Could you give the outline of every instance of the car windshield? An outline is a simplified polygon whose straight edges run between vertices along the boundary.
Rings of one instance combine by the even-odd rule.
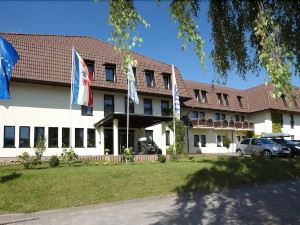
[[[276,143],[272,141],[267,139],[260,139],[261,143],[266,144],[274,144]]]
[[[286,144],[294,145],[299,144],[297,142],[293,142],[289,140],[285,140]]]

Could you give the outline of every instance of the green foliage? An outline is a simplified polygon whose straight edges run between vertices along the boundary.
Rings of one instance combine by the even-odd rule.
[[[229,149],[231,142],[231,140],[226,136],[224,136],[223,141],[223,146],[227,148],[228,149]]]
[[[31,164],[31,157],[28,152],[23,152],[23,153],[17,156],[18,160],[20,160],[22,165],[27,169],[30,168]]]
[[[105,154],[109,154],[111,151],[111,150],[107,148],[104,150]]]
[[[62,154],[61,152],[61,159],[69,166],[71,166],[75,161],[76,160],[78,159],[78,155],[76,154],[72,148],[68,149],[64,149]]]
[[[176,132],[176,154],[183,155],[181,154],[186,154],[185,143],[185,130],[186,128],[182,120],[177,119],[175,120]],[[169,121],[167,125],[171,130],[175,130],[173,128],[173,121]],[[174,155],[174,148],[170,146],[168,152],[169,150],[170,155]]]
[[[162,155],[159,155],[158,157],[158,161],[161,163],[165,163],[166,161],[166,156]]]
[[[128,147],[130,148],[123,148],[122,150],[122,154],[123,158],[126,163],[133,162],[134,160],[134,156],[132,147]]]
[[[281,125],[280,114],[277,112],[273,111],[271,112],[272,128],[272,132],[275,133],[280,133],[281,131]]]
[[[248,138],[250,138],[254,137],[254,131],[247,131],[245,136]]]
[[[60,162],[59,163],[59,158],[55,155],[54,155],[50,157],[49,161],[49,165],[51,168],[58,167]]]

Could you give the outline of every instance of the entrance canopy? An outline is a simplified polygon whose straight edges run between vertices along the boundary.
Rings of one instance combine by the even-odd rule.
[[[171,116],[158,116],[139,114],[130,114],[129,117],[129,127],[132,128],[143,128],[148,127],[164,122],[168,122],[172,120],[174,118]],[[118,126],[121,127],[126,127],[126,124],[127,114],[123,113],[112,113],[104,118],[98,122],[94,124],[95,127],[99,126],[103,126],[112,127],[113,125],[113,121],[114,119],[118,119]]]

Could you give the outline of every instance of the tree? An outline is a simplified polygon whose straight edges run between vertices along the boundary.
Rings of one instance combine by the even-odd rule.
[[[211,53],[214,66],[219,75],[219,80],[226,82],[228,74],[235,67],[240,77],[245,79],[247,70],[258,74],[261,67],[265,68],[275,88],[274,96],[279,97],[284,93],[288,93],[291,88],[291,78],[292,74],[297,74],[300,67],[300,1],[262,0],[210,0],[208,15],[212,26],[212,39],[214,44],[214,48]],[[140,45],[144,40],[137,35],[136,26],[140,23],[149,28],[149,24],[136,11],[133,0],[109,0],[110,5],[109,16],[109,21],[113,29],[112,36],[110,41],[117,46],[120,53],[125,64],[135,63],[129,52],[136,44]],[[169,10],[171,17],[178,25],[178,32],[177,37],[182,39],[182,49],[184,49],[189,45],[194,46],[194,50],[199,59],[200,63],[204,67],[204,61],[205,53],[203,49],[205,42],[199,33],[199,28],[196,19],[198,18],[201,0],[172,0],[169,5]]]

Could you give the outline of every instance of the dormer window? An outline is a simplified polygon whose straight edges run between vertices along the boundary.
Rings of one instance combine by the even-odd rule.
[[[147,71],[145,71],[146,83],[148,87],[154,87],[154,71],[145,70]]]
[[[281,96],[284,106],[287,107],[287,105],[286,96],[284,95]]]
[[[220,105],[223,105],[223,101],[222,94],[221,93],[217,93],[218,101]]]
[[[163,78],[164,88],[167,90],[171,89],[171,84],[170,79],[171,75],[166,73],[164,73],[162,74]]]
[[[227,94],[223,94],[224,101],[227,107],[228,106],[229,106],[228,94],[227,96]]]
[[[115,70],[116,72],[116,66],[112,64],[106,64],[105,67],[105,71],[106,81],[110,81],[114,82],[116,81],[116,77],[115,72],[116,74]]]
[[[296,96],[292,96],[292,100],[295,107],[298,108],[298,105]]]
[[[84,60],[85,63],[88,69],[90,79],[93,79],[94,81],[95,77],[94,70],[94,66],[95,62],[90,60]]]
[[[203,90],[201,90],[201,103],[207,103],[208,102],[207,99],[207,92]]]
[[[237,96],[238,103],[241,108],[243,108],[242,96],[241,98],[241,96]]]
[[[199,102],[200,100],[199,90],[197,89],[195,89],[194,92],[196,100]]]

